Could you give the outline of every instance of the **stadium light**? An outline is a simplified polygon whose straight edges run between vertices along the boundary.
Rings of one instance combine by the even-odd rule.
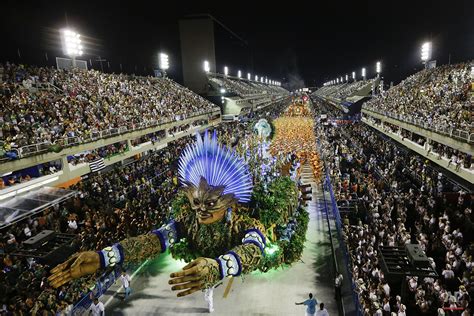
[[[345,79],[347,83],[348,81],[348,74],[346,74]]]
[[[241,71],[239,69],[238,72],[238,77],[240,80],[242,73],[241,75]]]
[[[159,67],[161,70],[165,70],[169,69],[169,59],[168,55],[164,53],[160,53],[159,56]]]
[[[355,80],[356,78],[356,73],[354,70],[352,73],[352,79]]]
[[[226,65],[224,68],[224,75],[227,76],[228,74],[228,68]]]
[[[341,77],[341,83],[343,83],[343,77]]]
[[[258,81],[258,77],[259,76],[255,75],[255,81]]]
[[[250,82],[251,78],[251,74],[249,72],[247,75],[247,78]]]
[[[381,63],[382,62],[378,61],[376,63],[376,70],[377,74],[380,74],[381,72]]]
[[[205,60],[207,61],[204,61],[204,71],[207,73],[211,72],[210,71],[210,66],[209,61]]]
[[[364,68],[366,67],[362,68],[361,74],[364,80],[365,80],[366,74],[366,68]]]
[[[77,66],[76,65],[75,57],[80,56],[83,54],[83,47],[81,43],[81,35],[73,31],[68,29],[63,29],[62,32],[63,50],[65,55],[72,57],[73,67]]]
[[[261,80],[261,83],[264,83],[264,79],[262,75],[260,82]]]
[[[421,50],[421,60],[426,63],[428,61],[431,59],[432,51],[432,46],[431,42],[426,42],[422,45]]]
[[[339,78],[337,78],[336,81],[336,83],[339,83]]]

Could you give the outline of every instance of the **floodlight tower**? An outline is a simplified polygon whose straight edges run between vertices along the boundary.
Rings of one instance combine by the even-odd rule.
[[[432,54],[432,43],[430,42],[425,42],[421,47],[421,59],[426,68],[428,66],[428,62],[431,60]]]
[[[367,68],[363,67],[361,73],[362,76],[364,81],[366,80],[366,69]]]
[[[209,61],[205,60],[203,64],[204,71],[207,73],[211,72],[210,71],[210,65]]]
[[[354,70],[352,73],[352,77],[353,81],[356,81],[356,73]]]
[[[73,67],[76,67],[76,58],[77,56],[81,56],[83,53],[83,47],[81,43],[81,35],[69,29],[65,29],[61,31],[62,35],[63,49],[64,54],[70,57],[71,57]]]
[[[227,66],[225,66],[224,69],[224,74],[227,78],[228,75],[228,72],[229,70]]]
[[[251,74],[249,73],[247,73],[247,78],[250,82],[251,78]]]
[[[237,75],[239,79],[241,78],[242,74],[240,70],[238,70],[238,74]]]
[[[169,69],[169,56],[166,54],[161,52],[160,54],[159,52],[159,68],[162,72],[164,77],[166,77],[166,70]]]
[[[376,64],[376,69],[377,77],[379,77],[382,69],[382,66],[380,61],[377,61]]]

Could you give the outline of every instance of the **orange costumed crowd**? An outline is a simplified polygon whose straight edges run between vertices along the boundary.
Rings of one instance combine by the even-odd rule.
[[[294,154],[300,159],[301,166],[308,162],[312,168],[315,177],[320,178],[322,167],[322,163],[316,150],[316,139],[314,133],[314,124],[312,118],[308,117],[283,116],[277,119],[273,122],[276,132],[270,148],[271,155]]]

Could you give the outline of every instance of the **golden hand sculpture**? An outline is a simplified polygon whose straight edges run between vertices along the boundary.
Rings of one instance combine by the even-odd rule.
[[[58,265],[51,270],[52,275],[47,279],[52,287],[57,288],[66,283],[86,275],[92,274],[100,269],[100,259],[98,254],[94,251],[86,251],[84,252],[76,253],[70,257],[63,263]]]
[[[214,286],[220,279],[219,264],[215,259],[201,257],[194,260],[184,267],[181,271],[173,273],[170,276],[169,284],[173,285],[172,287],[172,291],[185,290],[178,293],[177,296],[180,297],[188,295],[200,290]]]

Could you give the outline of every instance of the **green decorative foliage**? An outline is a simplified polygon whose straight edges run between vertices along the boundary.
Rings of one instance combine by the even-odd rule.
[[[276,129],[275,125],[274,125],[272,120],[269,118],[267,118],[267,120],[269,124],[271,127],[271,132],[268,138],[268,140],[272,140],[275,134]]]
[[[199,257],[199,254],[193,250],[190,246],[188,242],[185,238],[183,238],[170,249],[171,256],[175,259],[181,259],[185,261],[186,262],[190,262],[195,259]]]
[[[263,183],[260,183],[254,187],[254,189],[251,206],[254,208],[254,217],[258,219],[267,229],[274,225],[283,225],[288,222],[288,220],[297,204],[297,198],[298,194],[296,184],[288,177],[281,176],[277,178],[267,186],[267,190],[265,190]]]
[[[169,218],[178,218],[186,215],[185,213],[189,211],[189,202],[187,198],[183,192],[178,192],[174,200],[172,202],[171,209],[171,213],[168,213],[167,216]]]
[[[304,209],[300,208],[298,216],[296,217],[297,225],[295,232],[289,242],[284,243],[288,244],[283,247],[284,262],[288,264],[300,260],[304,248],[304,244],[306,240],[306,234],[309,221],[309,216],[308,212]]]
[[[55,144],[49,147],[50,152],[51,151],[57,153],[61,152],[63,148],[62,146],[58,144]]]

